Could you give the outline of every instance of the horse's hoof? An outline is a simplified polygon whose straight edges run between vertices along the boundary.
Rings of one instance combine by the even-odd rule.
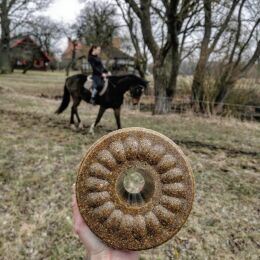
[[[90,126],[89,133],[89,134],[94,135],[95,134],[94,131],[94,123]]]
[[[77,131],[77,127],[73,124],[70,124],[70,126],[71,130],[76,131]]]
[[[78,127],[80,129],[84,129],[84,126],[82,122],[81,121]]]
[[[89,131],[89,135],[90,134],[94,136],[94,134],[95,134],[93,129],[90,129]]]

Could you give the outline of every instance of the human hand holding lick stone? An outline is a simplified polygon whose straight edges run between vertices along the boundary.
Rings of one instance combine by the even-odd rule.
[[[123,260],[121,259],[128,260],[135,260],[139,259],[139,253],[136,251],[117,250],[107,246],[94,234],[86,224],[79,211],[76,198],[75,189],[75,183],[73,186],[72,203],[74,228],[74,232],[78,235],[80,239],[87,251],[87,256],[86,260]]]
[[[89,228],[103,243],[104,247],[109,247],[119,250],[143,250],[158,246],[172,238],[181,228],[189,216],[192,206],[194,195],[194,182],[190,165],[182,151],[175,143],[165,136],[157,132],[142,128],[126,128],[105,135],[90,147],[83,159],[78,173],[76,185],[76,196],[79,212]],[[128,180],[132,175],[139,183],[131,187]]]

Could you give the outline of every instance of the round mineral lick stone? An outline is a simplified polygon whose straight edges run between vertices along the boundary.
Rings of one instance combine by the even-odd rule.
[[[190,164],[181,150],[172,140],[157,132],[147,129],[134,127],[118,130],[105,135],[90,147],[82,161],[77,175],[76,190],[77,201],[81,215],[91,230],[109,246],[117,249],[128,250],[143,250],[158,246],[172,238],[181,228],[190,214],[194,197],[194,181]]]

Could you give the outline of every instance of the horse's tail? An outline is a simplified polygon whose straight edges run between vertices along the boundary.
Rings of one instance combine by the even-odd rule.
[[[67,81],[66,83],[65,81],[64,89],[64,93],[62,102],[60,106],[56,111],[55,113],[58,114],[62,113],[68,106],[70,101],[70,94],[66,86]]]

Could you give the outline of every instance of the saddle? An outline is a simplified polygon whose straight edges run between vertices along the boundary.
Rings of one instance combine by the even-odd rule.
[[[84,84],[84,88],[92,93],[92,88],[93,82],[91,74],[89,77],[88,75],[86,82]],[[105,91],[106,92],[108,85],[108,78],[105,78],[104,81],[103,87],[99,90],[98,91],[98,95],[100,96],[104,95]]]

